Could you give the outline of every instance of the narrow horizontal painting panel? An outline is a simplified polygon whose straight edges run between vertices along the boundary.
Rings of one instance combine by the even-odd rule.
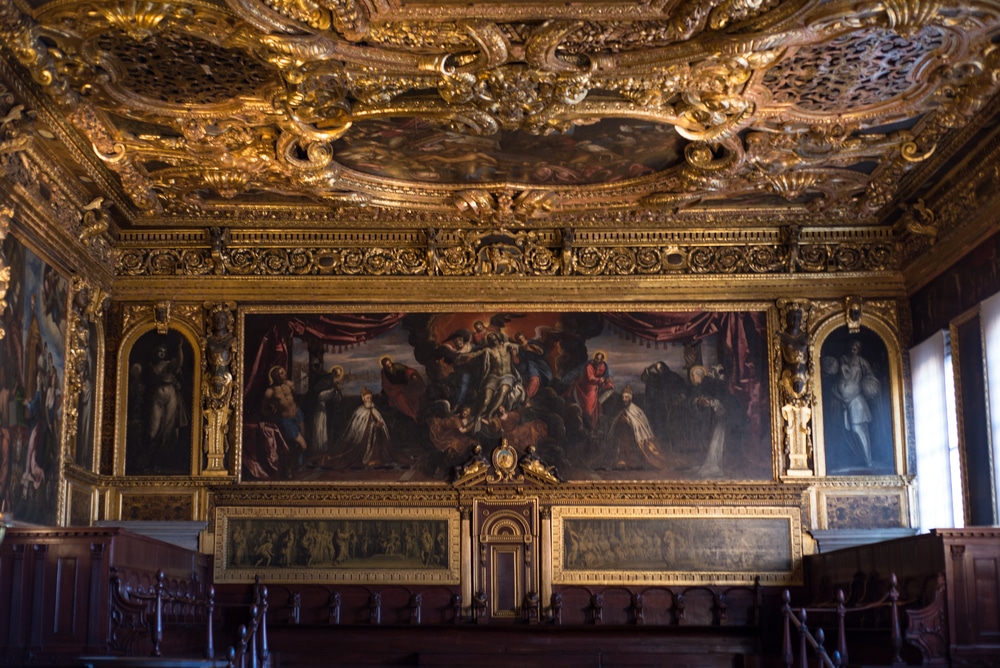
[[[762,583],[787,583],[798,579],[797,566],[801,558],[800,522],[795,508],[712,508],[708,509],[589,507],[589,508],[553,508],[554,582],[568,584],[599,582],[636,583],[752,583],[758,576]]]
[[[242,430],[242,480],[449,482],[477,445],[489,453],[503,438],[523,455],[533,445],[539,458],[568,480],[770,480],[773,476],[767,348],[766,312],[593,312],[301,313],[253,312],[242,312],[244,335]]]
[[[456,583],[459,578],[459,520],[457,512],[449,510],[409,508],[282,508],[223,507],[216,510],[220,538],[216,542],[216,580],[223,582],[248,582],[258,575],[267,582]]]

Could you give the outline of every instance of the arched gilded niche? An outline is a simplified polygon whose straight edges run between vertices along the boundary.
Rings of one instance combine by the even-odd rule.
[[[526,598],[529,594],[538,596],[537,500],[522,500],[493,502],[477,500],[475,504],[478,544],[478,560],[475,577],[474,605],[477,617],[484,615],[489,619],[516,621],[522,617]]]
[[[115,471],[117,475],[197,475],[201,464],[200,450],[202,423],[200,404],[201,393],[199,372],[201,365],[199,337],[189,324],[177,319],[169,322],[159,316],[159,305],[153,311],[157,318],[139,322],[129,331],[119,352],[115,447]]]
[[[903,428],[902,365],[893,312],[876,304],[861,306],[860,301],[846,300],[825,313],[813,331],[812,344],[811,373],[816,389],[814,411],[815,466],[817,476],[880,476],[905,473],[905,433]]]

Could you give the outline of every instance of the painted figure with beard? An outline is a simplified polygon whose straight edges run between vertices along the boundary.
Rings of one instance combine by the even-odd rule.
[[[590,430],[592,434],[596,434],[600,426],[601,398],[602,393],[614,389],[604,351],[597,351],[591,360],[585,364],[579,376],[570,388],[568,398],[582,409],[585,426]]]
[[[394,362],[391,357],[385,356],[380,359],[382,387],[382,392],[388,400],[389,406],[417,422],[426,387],[425,381],[416,370],[401,363]]]
[[[603,459],[604,468],[619,470],[664,469],[666,464],[649,421],[644,411],[633,402],[633,391],[631,386],[625,386],[621,397],[623,406],[612,422],[608,435],[607,450]]]
[[[510,408],[523,401],[524,392],[520,377],[514,362],[518,346],[504,340],[500,334],[490,331],[485,338],[485,347],[475,352],[459,356],[456,360],[457,364],[467,364],[479,359],[481,372],[480,388],[479,392],[480,400],[476,416],[487,420],[495,417],[500,407]]]
[[[310,430],[311,440],[315,450],[321,452],[328,449],[334,429],[334,422],[341,405],[342,399],[341,382],[344,376],[343,366],[333,365],[311,386],[309,393]]]
[[[305,417],[303,412],[297,403],[292,382],[288,378],[284,367],[274,365],[269,372],[270,387],[265,391],[262,409],[263,414],[277,423],[282,434],[290,446],[294,443],[300,451],[305,451],[308,447],[304,434],[304,423]]]

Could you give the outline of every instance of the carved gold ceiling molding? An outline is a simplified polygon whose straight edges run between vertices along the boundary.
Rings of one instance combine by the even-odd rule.
[[[823,2],[819,0],[682,0],[636,3],[437,3],[286,0],[230,0],[227,6],[196,1],[64,0],[37,5],[28,15],[9,0],[0,0],[0,31],[13,55],[91,144],[94,153],[120,180],[137,213],[132,223],[169,226],[209,213],[224,224],[248,214],[265,223],[290,208],[358,214],[356,219],[465,220],[474,226],[543,227],[560,218],[589,217],[605,225],[626,210],[709,215],[718,207],[755,209],[840,224],[878,224],[875,214],[893,199],[902,179],[953,130],[967,125],[998,89],[998,54],[992,39],[1000,27],[1000,9],[995,2],[922,0]]]
[[[224,234],[219,229],[211,239],[170,241],[169,235],[157,235],[155,241],[137,233],[123,237],[116,251],[116,273],[119,277],[228,275],[233,276],[718,276],[817,273],[881,272],[899,270],[899,252],[891,230],[876,228],[867,231],[778,229],[748,231],[744,234],[657,232],[623,234],[577,231],[570,228],[539,230],[429,228],[406,235],[369,233],[314,235],[311,245],[295,246],[274,243],[274,234],[249,232]]]

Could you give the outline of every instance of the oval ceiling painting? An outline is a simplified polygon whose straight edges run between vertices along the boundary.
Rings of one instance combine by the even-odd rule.
[[[564,133],[538,136],[519,131],[505,131],[485,136],[454,132],[422,119],[400,118],[358,122],[334,145],[334,157],[340,164],[365,174],[407,181],[448,184],[505,182],[532,185],[569,186],[611,183],[644,176],[667,169],[683,161],[683,140],[671,126],[625,119],[606,119],[591,125],[575,127]]]

